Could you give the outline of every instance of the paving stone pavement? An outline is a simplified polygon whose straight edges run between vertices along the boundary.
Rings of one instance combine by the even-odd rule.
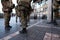
[[[37,20],[31,19],[30,22],[29,28],[27,29],[27,33],[26,34],[22,34],[19,32],[21,29],[19,21],[19,20],[18,18],[18,23],[15,22],[15,17],[12,17],[10,23],[10,25],[13,27],[9,30],[5,30],[4,27],[4,22],[3,24],[4,20],[5,19],[0,19],[0,40],[60,40],[60,27],[52,25],[53,24],[47,24],[46,20],[42,20],[38,19]]]
[[[17,31],[21,30],[20,24],[22,23],[19,22],[19,18],[17,24],[16,22],[16,18],[14,17],[12,17],[10,23],[10,25],[13,27],[9,30],[5,30],[4,25],[4,19],[2,17],[0,20],[0,39],[4,37]],[[38,20],[31,19],[29,25],[29,26],[32,25],[38,21]]]

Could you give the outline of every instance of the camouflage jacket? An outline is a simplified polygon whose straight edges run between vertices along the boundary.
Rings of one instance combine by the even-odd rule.
[[[8,11],[12,10],[15,6],[12,2],[12,0],[1,0],[2,6],[3,6],[2,10],[4,11]]]
[[[29,3],[27,2],[21,1],[16,7],[17,10],[19,11],[23,11],[24,12],[24,16],[26,16],[30,14],[32,10],[32,9]],[[20,12],[20,14],[21,14],[21,13]]]

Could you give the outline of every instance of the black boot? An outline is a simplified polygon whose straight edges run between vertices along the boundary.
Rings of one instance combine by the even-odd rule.
[[[10,30],[12,28],[9,24],[9,26],[5,26],[5,30]]]
[[[12,26],[8,25],[10,26],[5,26],[5,28],[12,28]]]
[[[26,28],[23,28],[21,32],[20,30],[20,33],[27,33],[27,32]]]

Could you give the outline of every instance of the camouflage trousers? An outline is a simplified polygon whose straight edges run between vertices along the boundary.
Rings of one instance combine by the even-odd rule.
[[[17,22],[18,16],[19,18],[19,22],[20,20],[20,14],[21,14],[19,10],[18,11],[18,6],[15,7],[16,15],[16,24]]]
[[[28,20],[27,16],[23,16],[25,15],[23,11],[19,11],[21,12],[21,17],[20,15],[21,20],[22,28],[26,28],[27,26]]]
[[[17,5],[15,9],[16,11],[16,23],[17,21],[18,16],[19,18],[20,23],[21,21],[22,28],[26,28],[28,23],[29,23],[30,17],[30,16],[29,12],[24,11],[26,12],[22,11],[20,11],[19,12],[18,7]],[[21,6],[21,8],[22,8],[22,7]],[[25,15],[27,16],[24,16]]]
[[[11,17],[11,14],[6,12],[4,12],[4,16],[5,22],[5,27],[9,26],[9,22]]]

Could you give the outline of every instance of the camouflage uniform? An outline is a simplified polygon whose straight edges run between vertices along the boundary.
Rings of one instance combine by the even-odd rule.
[[[56,18],[59,18],[59,10],[58,12],[59,8],[60,4],[59,5],[60,1],[60,0],[53,0],[53,21],[54,25],[58,25],[57,24]]]
[[[13,5],[12,0],[1,0],[2,6],[3,6],[2,10],[4,13],[5,23],[5,27],[10,27],[9,23],[11,16],[12,9],[14,8],[14,3]]]
[[[30,1],[32,0],[17,0],[18,6],[19,6],[18,10],[20,14],[21,22],[23,30],[26,29],[29,17],[30,17],[31,10],[32,10],[30,5]]]
[[[19,9],[19,8],[18,4],[15,8],[16,14],[16,24],[17,22],[17,21],[18,16],[20,21],[20,13],[18,9]]]

